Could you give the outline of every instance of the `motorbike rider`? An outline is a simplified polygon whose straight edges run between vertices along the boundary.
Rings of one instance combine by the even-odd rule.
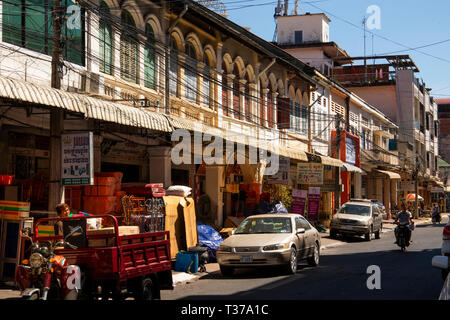
[[[396,218],[394,222],[399,222],[399,225],[407,225],[412,224],[413,220],[411,212],[406,209],[406,205],[402,204],[401,206],[402,210],[398,213]],[[398,232],[399,226],[397,226],[394,231],[396,239],[395,244],[397,244],[398,238]],[[408,233],[408,237],[407,241],[409,242],[411,239],[412,232],[409,227],[408,229],[407,227]]]

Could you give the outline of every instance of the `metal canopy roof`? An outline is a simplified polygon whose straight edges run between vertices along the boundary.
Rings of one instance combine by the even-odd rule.
[[[343,64],[348,64],[352,63],[352,60],[367,60],[365,61],[383,59],[388,61],[389,65],[396,69],[410,69],[416,72],[420,72],[417,66],[409,55],[388,55],[384,56],[365,56],[341,58],[335,58]],[[370,64],[373,65],[375,64]]]

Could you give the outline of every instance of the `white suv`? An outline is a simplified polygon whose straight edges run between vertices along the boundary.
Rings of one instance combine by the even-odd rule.
[[[375,238],[379,240],[382,229],[382,214],[379,210],[377,204],[373,203],[369,200],[353,200],[344,204],[343,204],[333,218],[330,225],[330,237],[335,238],[338,233],[343,234],[347,234],[360,236],[364,235],[366,240],[370,241],[372,237],[372,234],[375,234]]]
[[[441,252],[441,255],[432,257],[432,265],[435,267],[442,269],[442,276],[445,281],[450,269],[450,215],[448,215],[449,221],[443,230],[443,240]]]

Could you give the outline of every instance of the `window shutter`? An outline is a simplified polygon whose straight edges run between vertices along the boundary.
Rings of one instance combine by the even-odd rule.
[[[239,85],[240,85],[238,76],[237,78],[236,76],[233,81],[233,108],[234,118],[236,119],[240,119],[241,110],[240,109],[240,96]]]
[[[290,100],[289,98],[285,98],[277,97],[277,120],[278,120],[277,124],[279,129],[289,129],[291,128],[290,123],[290,115],[291,111],[290,106]]]
[[[222,105],[223,115],[228,116],[228,95],[227,82],[227,78],[225,74],[223,74],[222,77]]]

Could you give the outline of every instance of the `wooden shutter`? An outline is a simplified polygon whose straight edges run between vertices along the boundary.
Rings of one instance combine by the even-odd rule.
[[[252,120],[251,106],[250,99],[250,92],[248,82],[245,86],[245,96],[244,100],[245,106],[245,112],[246,120],[249,122],[253,121]]]
[[[240,95],[239,86],[240,88],[239,78],[237,77],[235,77],[233,81],[233,110],[234,118],[236,119],[240,119],[241,110],[240,109]]]
[[[289,98],[285,98],[277,97],[277,124],[279,129],[290,129],[290,100]]]
[[[274,126],[273,120],[273,110],[274,108],[272,96],[270,93],[267,96],[267,113],[268,127],[272,127],[271,128]]]
[[[227,79],[226,75],[222,75],[222,105],[223,115],[228,116],[228,94],[227,83]]]

